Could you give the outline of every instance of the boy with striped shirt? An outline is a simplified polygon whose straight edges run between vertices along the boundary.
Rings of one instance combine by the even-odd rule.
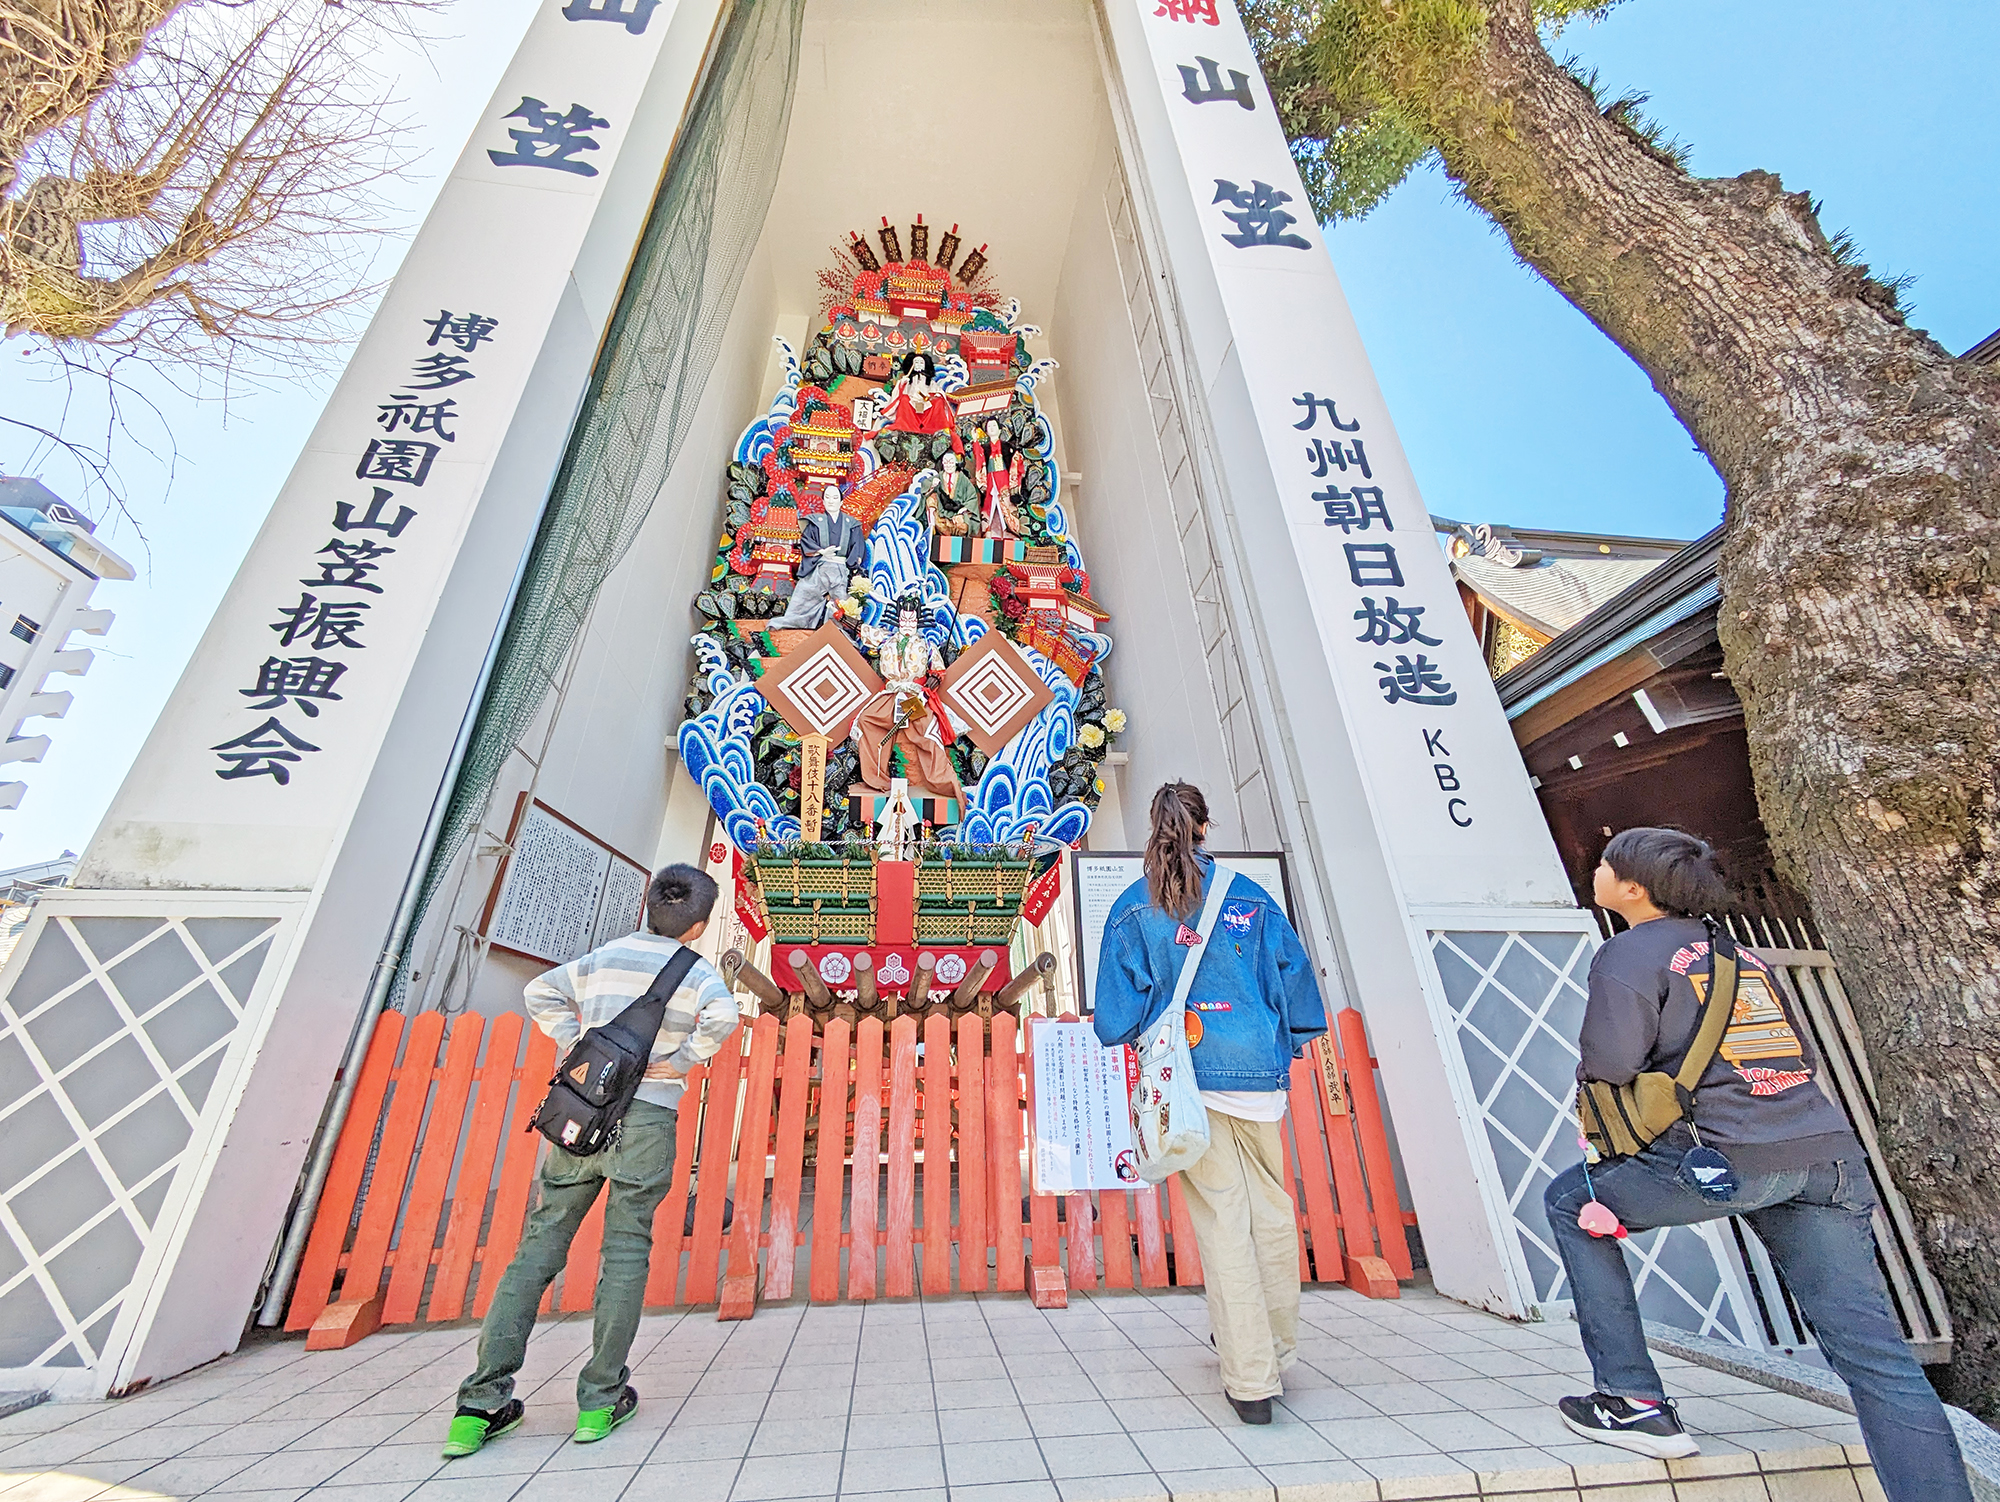
[[[608,1184],[591,1358],[579,1374],[576,1443],[599,1441],[633,1414],[639,1401],[625,1362],[640,1319],[649,1266],[654,1216],[668,1190],[676,1154],[677,1108],[690,1070],[714,1056],[735,1031],[741,1013],[714,967],[698,958],[669,1002],[642,1081],[613,1146],[583,1158],[551,1145],[540,1169],[540,1198],[483,1320],[475,1372],[463,1382],[443,1455],[460,1458],[522,1423],[525,1406],[511,1394],[542,1297],[567,1260],[572,1239],[602,1188]],[[673,865],[653,876],[646,895],[646,930],[617,939],[528,983],[524,1001],[534,1022],[566,1052],[585,1031],[608,1023],[644,994],[674,955],[704,933],[719,890],[711,877],[690,865]]]

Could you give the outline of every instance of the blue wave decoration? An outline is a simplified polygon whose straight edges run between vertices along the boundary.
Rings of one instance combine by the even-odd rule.
[[[1051,498],[1045,508],[1045,519],[1050,533],[1063,545],[1066,566],[1081,569],[1085,567],[1081,553],[1070,531],[1065,511],[1061,502],[1062,477],[1055,456],[1052,425],[1033,400],[1032,385],[1021,387],[1017,381],[1017,389],[1021,389],[1035,408],[1035,437],[1026,447],[1031,456],[1045,461]]]
[[[1054,694],[1053,700],[988,763],[974,789],[968,789],[969,808],[959,836],[973,843],[997,843],[1018,840],[1032,828],[1041,837],[1071,843],[1081,838],[1090,821],[1090,808],[1072,799],[1057,807],[1047,777],[1048,770],[1074,742],[1076,731],[1074,712],[1080,696],[1061,669],[1035,649],[1021,645],[1017,649]]]
[[[1051,358],[1045,357],[1032,363],[1028,369],[1019,375],[1016,382],[1017,391],[1032,398],[1033,391],[1040,382],[1059,368],[1059,362]]]
[[[796,411],[796,393],[803,380],[802,371],[795,352],[785,339],[774,336],[773,342],[778,346],[785,369],[785,376],[765,415],[752,422],[740,437],[733,456],[737,462],[758,465],[774,448],[776,429],[788,423]]]
[[[747,852],[758,839],[760,821],[768,838],[795,839],[801,831],[797,817],[782,813],[772,792],[756,780],[750,738],[756,719],[768,704],[750,681],[734,678],[713,639],[699,634],[693,638],[698,664],[715,699],[701,714],[684,719],[675,738],[684,770],[697,780],[733,845]]]
[[[906,593],[919,593],[934,616],[927,637],[940,646],[951,637],[951,623],[956,619],[945,576],[930,560],[931,540],[925,495],[938,478],[935,470],[925,470],[886,508],[869,533],[867,547],[871,594],[861,614],[864,625],[884,626],[892,601]]]

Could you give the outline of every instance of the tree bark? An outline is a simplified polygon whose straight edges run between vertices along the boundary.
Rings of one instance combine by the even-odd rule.
[[[1744,705],[1756,794],[1780,866],[1808,895],[1852,992],[1880,1091],[1882,1138],[1894,1176],[1916,1210],[1929,1263],[1948,1293],[1956,1338],[1945,1393],[1985,1418],[2000,1412],[2000,954],[1994,915],[2000,880],[1995,764],[2000,736],[2000,596],[2000,373],[1962,362],[1901,320],[1894,294],[1827,241],[1809,199],[1761,170],[1726,179],[1693,179],[1617,105],[1607,110],[1543,49],[1528,0],[1493,0],[1483,34],[1452,68],[1421,67],[1414,40],[1400,57],[1392,32],[1404,0],[1341,0],[1329,8],[1378,33],[1377,85],[1427,125],[1455,182],[1507,233],[1516,252],[1635,359],[1724,478],[1729,495],[1720,632],[1727,670]]]

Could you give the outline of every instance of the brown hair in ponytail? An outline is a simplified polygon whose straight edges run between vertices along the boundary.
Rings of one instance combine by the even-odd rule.
[[[1203,895],[1203,875],[1195,856],[1201,829],[1209,820],[1209,809],[1199,788],[1184,782],[1162,784],[1152,799],[1150,814],[1151,830],[1144,854],[1144,870],[1151,904],[1183,921],[1198,910]]]

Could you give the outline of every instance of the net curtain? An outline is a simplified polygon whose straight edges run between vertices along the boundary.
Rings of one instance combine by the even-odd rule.
[[[484,819],[501,769],[557,684],[601,586],[635,538],[675,461],[709,378],[743,273],[763,229],[787,138],[805,0],[736,0],[707,61],[695,104],[670,157],[548,499],[447,806],[438,841],[422,874],[418,903],[400,954],[393,995],[400,1004],[411,979],[416,936],[459,854]]]

